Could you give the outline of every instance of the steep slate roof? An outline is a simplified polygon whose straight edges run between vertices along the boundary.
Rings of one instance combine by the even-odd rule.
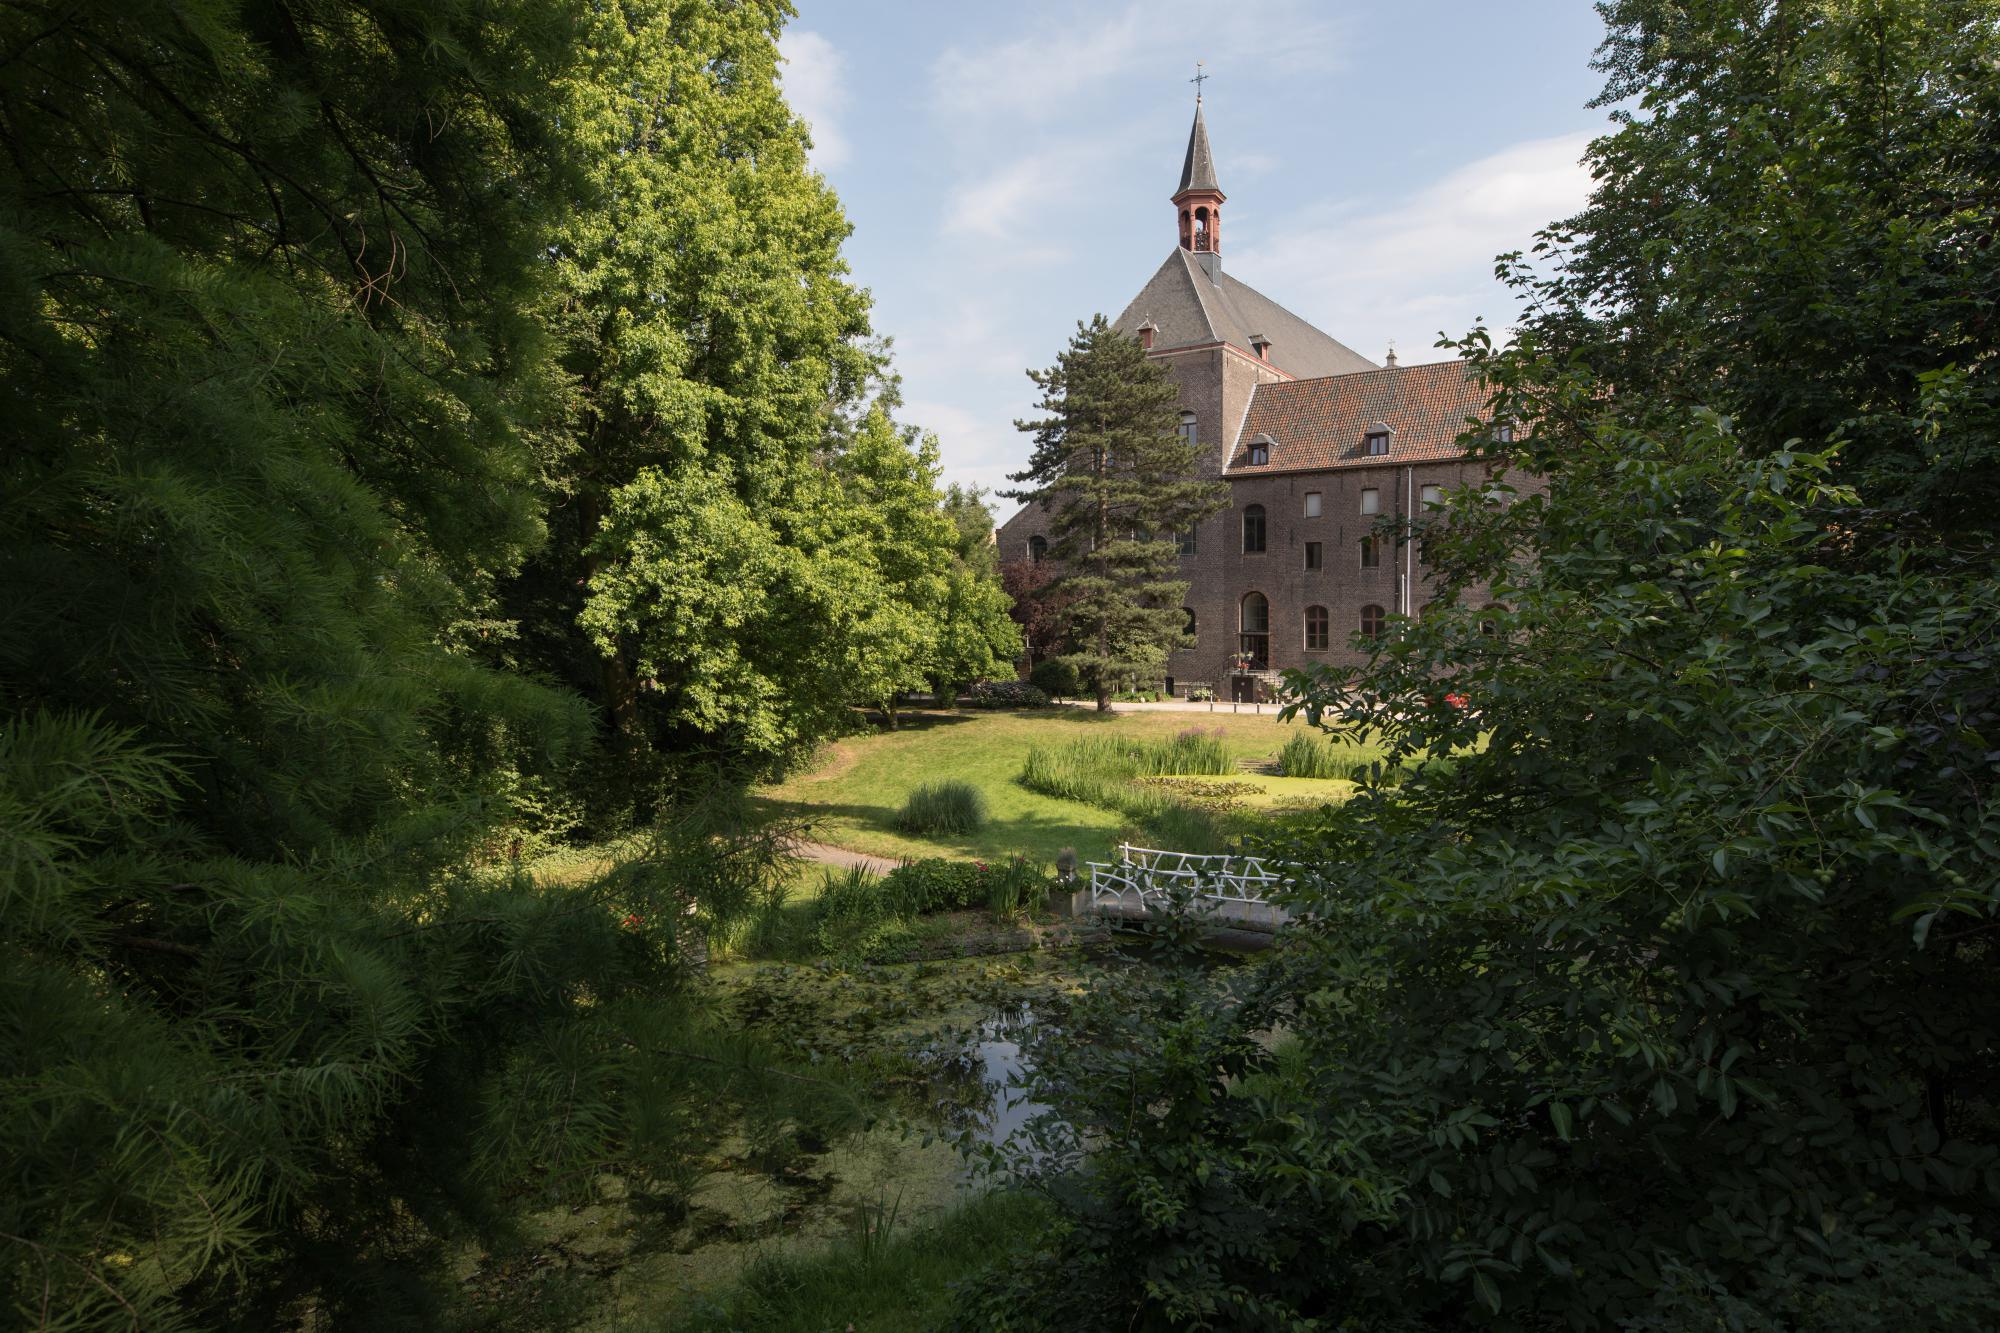
[[[1467,418],[1488,419],[1485,388],[1460,361],[1445,361],[1322,378],[1258,384],[1224,474],[1230,477],[1357,466],[1448,461],[1464,456],[1456,438],[1467,428]],[[1391,429],[1388,455],[1365,455],[1363,438],[1378,421]],[[1260,434],[1272,438],[1268,464],[1253,466],[1248,463],[1248,443]]]
[[[1200,104],[1198,100],[1182,173],[1176,195],[1192,189],[1221,191],[1215,177],[1213,160]]]
[[[1150,318],[1157,327],[1152,348],[1156,351],[1225,342],[1252,356],[1251,337],[1259,334],[1270,341],[1269,362],[1286,373],[1299,378],[1339,375],[1374,369],[1373,363],[1222,270],[1218,254],[1198,256],[1177,247],[1114,323],[1120,331],[1136,336],[1139,326]]]

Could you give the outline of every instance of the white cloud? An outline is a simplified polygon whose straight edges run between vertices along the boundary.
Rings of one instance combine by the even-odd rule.
[[[1085,187],[1094,167],[1105,162],[1114,150],[1111,142],[1086,140],[1062,144],[1011,160],[987,174],[956,184],[945,201],[944,229],[949,233],[990,240],[1035,237],[1039,244],[1034,247],[1044,259],[1068,253],[1068,217],[1048,211],[1087,208],[1091,195]],[[1017,247],[1013,257],[1018,264],[1023,257]],[[1038,210],[1032,217],[1024,217],[1024,209]]]
[[[912,400],[897,414],[900,418],[938,436],[945,480],[984,488],[990,492],[1015,485],[1006,474],[1019,469],[1026,454],[1025,437],[1015,430],[1010,419],[999,415],[989,416],[936,400]],[[995,502],[1003,518],[1016,507],[1014,502],[1001,500]]]
[[[1505,324],[1514,314],[1514,298],[1492,278],[1492,260],[1499,253],[1529,247],[1535,230],[1578,211],[1592,183],[1580,159],[1592,135],[1580,133],[1518,144],[1453,170],[1404,201],[1391,203],[1365,198],[1322,203],[1290,220],[1270,219],[1263,240],[1244,246],[1242,219],[1237,220],[1238,253],[1230,257],[1232,271],[1372,358],[1380,359],[1391,337],[1405,363],[1438,358],[1433,344],[1440,329],[1456,336],[1480,316]]]
[[[785,97],[793,112],[810,126],[813,143],[811,158],[814,166],[823,170],[841,165],[850,158],[850,145],[840,131],[837,119],[849,99],[845,78],[845,56],[820,34],[792,28],[782,35],[780,47],[785,64],[781,79]]]
[[[1202,58],[1211,74],[1227,79],[1232,69],[1280,73],[1337,69],[1344,45],[1341,25],[1309,0],[1263,0],[1253,22],[1219,21],[1212,0],[1149,0],[1088,24],[1053,16],[1032,25],[1039,35],[970,50],[952,46],[935,61],[931,73],[934,106],[948,115],[984,122],[1068,119],[1077,106],[1106,94],[1118,77],[1147,67],[1164,77],[1193,75],[1192,59]]]

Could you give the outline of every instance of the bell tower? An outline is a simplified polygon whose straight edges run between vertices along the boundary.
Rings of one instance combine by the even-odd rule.
[[[1194,118],[1179,186],[1171,200],[1176,207],[1179,244],[1181,248],[1199,254],[1220,254],[1220,215],[1225,196],[1217,184],[1211,151],[1203,117],[1199,82],[1209,76],[1197,73],[1196,80],[1198,91]]]

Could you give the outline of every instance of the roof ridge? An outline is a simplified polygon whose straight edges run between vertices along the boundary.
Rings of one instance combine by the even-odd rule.
[[[1463,360],[1448,359],[1439,361],[1374,367],[1363,370],[1340,372],[1334,374],[1308,377],[1295,377],[1286,383],[1297,384],[1313,384],[1332,380],[1347,379],[1370,375],[1397,373],[1401,374],[1409,372],[1448,366],[1467,366]]]
[[[1218,324],[1211,307],[1209,294],[1203,290],[1205,285],[1220,290],[1219,285],[1213,281],[1192,252],[1177,247],[1176,253],[1182,258],[1182,269],[1194,295],[1211,338],[1217,341],[1230,342]],[[1225,308],[1225,314],[1233,316],[1234,312]]]

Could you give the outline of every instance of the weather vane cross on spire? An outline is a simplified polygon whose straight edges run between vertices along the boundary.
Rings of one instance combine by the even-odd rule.
[[[1209,76],[1202,70],[1205,62],[1197,60],[1197,75],[1188,81],[1195,84],[1197,89],[1197,101],[1200,102],[1202,98],[1202,85]]]

